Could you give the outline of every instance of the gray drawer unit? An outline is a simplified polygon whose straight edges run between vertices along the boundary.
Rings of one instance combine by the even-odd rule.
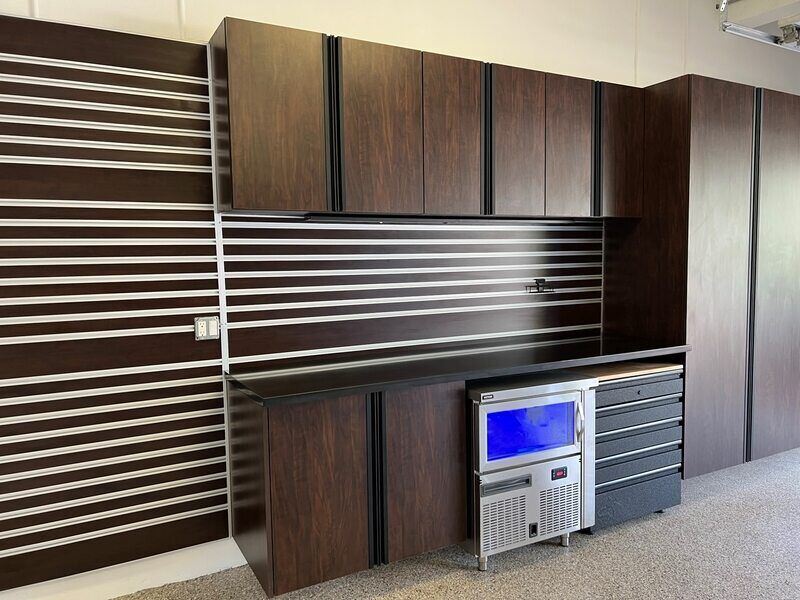
[[[668,508],[680,503],[682,462],[683,381],[682,368],[677,365],[674,371],[649,375],[603,380],[597,391],[596,430],[596,529],[602,528]]]

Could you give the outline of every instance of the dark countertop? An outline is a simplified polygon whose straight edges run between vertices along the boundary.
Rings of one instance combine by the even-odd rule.
[[[689,345],[664,346],[638,340],[601,338],[596,340],[508,350],[473,350],[467,355],[428,355],[424,358],[394,359],[390,364],[352,363],[334,363],[316,367],[312,370],[264,371],[228,375],[228,380],[252,398],[266,406],[336,396],[367,393],[420,385],[527,374],[551,370],[679,354],[691,350]]]

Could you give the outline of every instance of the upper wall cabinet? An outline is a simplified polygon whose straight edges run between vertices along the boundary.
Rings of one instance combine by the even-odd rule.
[[[526,216],[590,216],[592,204],[592,132],[593,86],[592,81],[493,64],[491,77],[492,101],[492,169],[494,214]]]
[[[593,83],[589,80],[547,73],[546,78],[546,127],[545,214],[549,216],[590,216],[592,212],[592,142]]]
[[[424,213],[423,182],[422,67],[422,53],[414,50],[350,39],[340,39],[340,85],[343,189],[343,205],[346,212]]]
[[[396,214],[481,214],[481,62],[349,39],[341,39],[340,44],[340,87],[343,189],[343,210],[350,212],[376,212]]]
[[[493,156],[492,162],[493,184],[493,213],[501,215],[545,215],[545,125],[546,121],[545,100],[545,73],[500,65],[491,65],[492,114],[492,134]]]
[[[644,186],[644,89],[614,84],[602,83],[601,88],[600,135],[601,164],[600,169],[600,215],[611,217],[638,217],[642,215],[642,201]]]
[[[226,18],[211,39],[218,169],[218,201],[222,209],[258,209],[280,211],[323,211],[329,209],[326,130],[326,98],[324,46],[326,37],[321,34]]]
[[[480,215],[482,206],[482,93],[482,64],[478,61],[427,53],[423,53],[423,110],[424,132],[424,210],[426,214],[445,215]]]

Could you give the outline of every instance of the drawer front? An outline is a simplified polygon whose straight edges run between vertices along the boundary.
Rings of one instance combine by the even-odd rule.
[[[683,377],[675,377],[674,378],[655,382],[651,380],[643,380],[635,384],[618,387],[611,384],[606,389],[602,385],[596,392],[596,407],[601,408],[649,398],[679,394],[683,393]]]
[[[659,421],[675,418],[682,417],[683,411],[683,403],[678,401],[669,404],[652,407],[633,410],[615,414],[602,416],[598,415],[596,421],[596,432],[599,438],[604,437],[600,434],[607,434],[616,430],[640,426]]]
[[[597,491],[601,491],[606,486],[614,485],[616,481],[677,465],[675,468],[680,468],[682,461],[682,450],[679,449],[660,453],[604,467],[599,466],[596,470],[596,481]]]
[[[679,424],[663,429],[630,435],[597,443],[596,448],[596,459],[600,460],[639,451],[645,452],[647,449],[666,444],[676,445],[682,442],[682,428]]]
[[[681,501],[681,475],[676,473],[605,492],[597,493],[595,502],[596,522],[593,529],[599,529],[643,516],[678,505]]]

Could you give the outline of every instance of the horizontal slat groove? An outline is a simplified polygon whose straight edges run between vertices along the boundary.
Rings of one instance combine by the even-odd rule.
[[[37,146],[57,146],[71,148],[81,148],[115,150],[137,152],[171,153],[185,155],[211,155],[211,149],[177,146],[115,142],[105,142],[75,139],[26,136],[18,135],[0,135],[0,143],[23,144]]]
[[[224,429],[224,425],[215,425],[186,429],[174,430],[153,434],[74,445],[68,447],[28,452],[0,457],[0,464],[6,464],[37,459],[66,453],[75,453],[112,447],[133,445],[147,442],[198,434],[219,432]],[[153,457],[176,453],[176,449],[172,448],[167,451],[160,451],[156,453],[129,454],[120,459],[77,462],[64,466],[31,470],[22,474],[18,473],[0,477],[0,482],[34,478],[56,473],[64,473],[94,466],[123,463]],[[191,451],[192,447],[186,446],[180,451]],[[0,494],[0,499],[5,498]],[[224,445],[223,441],[218,445]]]
[[[5,73],[0,73],[0,82],[35,85],[42,86],[114,93],[129,95],[192,101],[208,102],[209,98],[208,94],[203,95],[144,88],[82,81],[69,79],[59,79],[36,76],[22,75],[13,75]]]
[[[43,549],[55,547],[114,534],[171,522],[229,509],[227,502],[219,505],[142,521],[132,524],[109,528],[91,532],[14,548],[0,551],[0,558],[16,555]]]
[[[226,489],[218,489],[209,491],[195,493],[168,499],[139,504],[135,506],[99,512],[84,516],[51,521],[46,523],[4,531],[0,531],[0,540],[46,531],[60,527],[64,527],[77,524],[85,523],[112,517],[140,512],[156,508],[164,507],[200,499],[226,494]]]
[[[5,61],[36,65],[51,66],[69,69],[115,74],[187,83],[208,84],[208,78],[157,71],[138,69],[70,60],[4,53],[0,53],[0,60]]]
[[[69,166],[76,167],[143,170],[206,173],[211,173],[213,169],[209,166],[192,165],[175,163],[176,164],[99,160],[66,158],[52,158],[24,156],[0,155],[0,163],[54,166]]]
[[[101,121],[91,121],[75,119],[63,119],[48,117],[5,115],[0,113],[0,123],[57,127],[111,131],[133,133],[143,133],[170,136],[205,138],[210,139],[210,132],[206,131],[174,127],[163,127],[147,125],[124,124]]]
[[[58,419],[76,416],[108,413],[133,409],[164,406],[215,399],[222,399],[223,394],[221,390],[219,392],[160,398],[152,400],[135,401],[113,404],[103,404],[82,408],[53,411],[35,414],[27,414],[0,418],[0,426],[19,423],[26,423]]]
[[[86,503],[90,503],[129,497],[135,495],[154,491],[167,490],[189,485],[219,480],[227,477],[226,473],[209,475],[175,480],[164,483],[132,488],[121,491],[85,497],[73,500],[41,505],[25,509],[0,513],[0,521],[32,515],[46,513],[82,505]]]
[[[209,121],[209,113],[157,108],[124,104],[108,103],[79,100],[62,99],[14,94],[0,94],[0,103],[7,103],[73,109],[92,110],[92,111],[153,116],[181,119],[189,119],[201,121]]]
[[[170,415],[161,415],[153,417],[149,417],[120,420],[113,423],[105,423],[94,425],[83,426],[32,433],[13,435],[0,437],[0,446],[8,444],[34,440],[38,440],[69,436],[100,431],[108,431],[114,429],[120,429],[144,425],[169,422],[207,416],[215,416],[224,414],[224,409],[208,409],[206,410],[188,411]]]

